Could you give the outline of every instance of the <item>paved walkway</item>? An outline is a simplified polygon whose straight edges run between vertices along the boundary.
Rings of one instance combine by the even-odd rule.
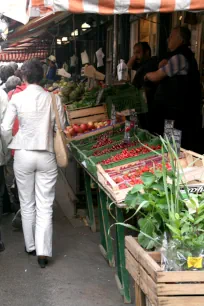
[[[4,217],[4,224],[3,231],[6,247],[6,251],[0,254],[0,305],[3,306],[124,306],[122,299],[118,292],[114,278],[114,270],[109,267],[101,255],[98,248],[99,240],[99,235],[91,232],[88,228],[83,226],[74,228],[62,214],[58,208],[55,214],[54,229],[54,253],[53,260],[46,269],[40,269],[36,261],[36,257],[31,257],[24,253],[24,245],[22,232],[13,232],[10,224],[11,216]]]

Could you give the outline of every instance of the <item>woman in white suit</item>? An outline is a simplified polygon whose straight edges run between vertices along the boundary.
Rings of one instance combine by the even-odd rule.
[[[57,167],[53,144],[55,124],[55,116],[53,108],[51,95],[38,85],[43,77],[43,69],[40,61],[34,59],[24,63],[22,67],[23,78],[27,85],[27,87],[24,91],[14,95],[9,103],[1,128],[1,133],[5,143],[6,141],[9,148],[15,150],[14,163],[14,170],[18,188],[21,207],[22,220],[26,251],[29,254],[38,256],[38,263],[43,268],[48,264],[47,258],[52,256],[52,227],[53,205],[55,194],[55,186],[57,178]],[[64,128],[65,122],[64,113],[60,98],[56,95],[56,101],[62,128]],[[12,140],[12,129],[14,121],[18,116],[19,124],[19,131]]]

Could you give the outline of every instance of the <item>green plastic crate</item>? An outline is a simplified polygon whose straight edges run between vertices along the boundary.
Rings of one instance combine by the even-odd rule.
[[[86,158],[86,162],[87,168],[94,176],[97,176],[97,169],[96,165],[101,163],[104,160],[121,152],[123,150],[119,150],[119,151],[109,153],[109,154],[104,155],[96,157],[90,156],[92,157]],[[118,166],[124,165],[128,163],[134,162],[139,160],[148,158],[149,157],[154,156],[157,154],[153,152],[150,152],[146,154],[141,154],[141,155],[130,158],[129,158],[116,162],[106,165],[102,165],[103,168],[106,169],[112,168]],[[161,142],[159,138],[155,138],[146,144],[151,145],[159,145],[162,143]],[[140,145],[136,146],[131,148],[131,149],[137,147],[142,146]],[[162,151],[160,150],[156,151],[160,153]]]
[[[143,96],[142,92],[133,86],[127,90],[121,91],[123,90],[119,91],[114,95],[106,97],[106,102],[109,119],[111,116],[112,105],[114,105],[117,112],[120,112],[127,109],[135,109],[135,110],[138,114],[142,113],[146,113],[148,109]]]

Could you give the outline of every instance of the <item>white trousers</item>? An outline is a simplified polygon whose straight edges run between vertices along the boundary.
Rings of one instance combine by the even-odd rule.
[[[53,226],[52,222],[53,212],[53,204],[55,196],[55,186],[57,178],[57,167],[55,154],[45,151],[36,151],[16,150],[14,160],[14,170],[18,189],[21,208],[22,221],[25,243],[26,248],[28,252],[35,250],[38,256],[52,256],[52,242]]]

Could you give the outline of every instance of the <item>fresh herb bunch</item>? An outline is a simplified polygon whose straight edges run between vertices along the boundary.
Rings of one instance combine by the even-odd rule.
[[[185,194],[183,202],[185,203],[186,207],[180,214],[175,214],[171,224],[167,224],[168,227],[172,235],[172,238],[179,241],[180,245],[191,250],[194,249],[195,253],[200,251],[201,248],[204,248],[204,194],[200,195],[191,195],[187,198]]]

